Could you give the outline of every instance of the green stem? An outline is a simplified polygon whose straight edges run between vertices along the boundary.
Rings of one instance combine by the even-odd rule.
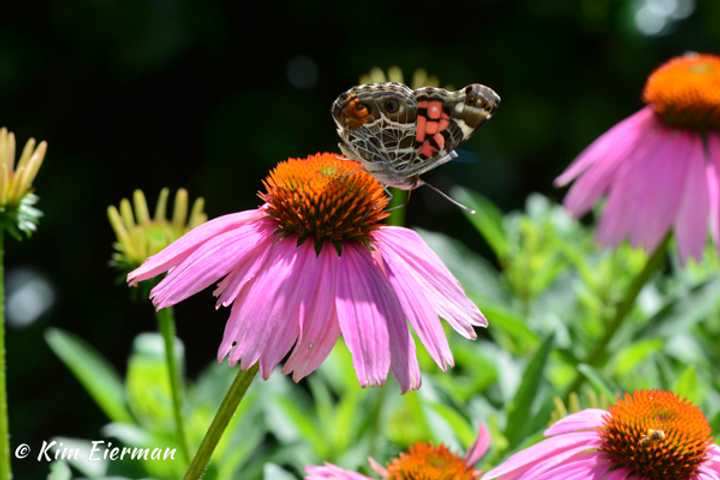
[[[160,310],[156,313],[159,329],[164,340],[165,360],[167,368],[167,372],[170,385],[174,419],[176,432],[176,438],[180,448],[180,452],[185,466],[189,461],[190,457],[187,439],[185,432],[182,414],[182,393],[181,376],[177,365],[175,351],[175,342],[176,332],[174,316],[172,308],[165,308]]]
[[[10,457],[10,447],[8,421],[8,410],[6,380],[5,324],[4,305],[5,304],[4,281],[4,231],[0,228],[0,480],[10,480],[12,477]]]
[[[258,371],[258,364],[256,364],[248,370],[240,370],[223,400],[209,428],[184,477],[184,480],[197,480],[203,475],[209,463],[211,456],[230,421]]]
[[[663,266],[666,252],[672,235],[668,234],[658,247],[654,250],[639,273],[633,280],[621,301],[616,308],[613,317],[607,322],[604,334],[595,345],[586,358],[583,363],[594,367],[603,363],[607,355],[607,350],[612,340],[621,327],[631,311],[639,294],[645,285],[659,269]],[[574,380],[566,391],[566,398],[570,393],[575,392],[582,386],[585,376],[578,372]]]
[[[389,209],[390,208],[391,213],[388,222],[391,225],[398,226],[402,226],[405,224],[406,206],[408,199],[408,195],[407,191],[394,188],[392,188],[391,192],[392,196]]]

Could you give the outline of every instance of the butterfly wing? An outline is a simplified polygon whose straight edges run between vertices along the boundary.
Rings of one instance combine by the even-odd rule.
[[[352,88],[340,96],[333,104],[332,112],[341,141],[341,150],[348,156],[361,162],[367,170],[386,185],[409,188],[406,177],[401,173],[411,166],[416,159],[415,141],[416,123],[416,104],[413,90],[402,84],[390,82],[386,83],[363,85]]]
[[[416,137],[416,147],[418,156],[421,160],[417,168],[407,173],[416,176],[427,172],[457,157],[454,149],[472,136],[476,129],[489,120],[501,99],[491,88],[478,84],[472,84],[461,90],[453,91],[432,87],[419,88],[414,93],[417,104]]]
[[[490,88],[476,83],[456,92],[432,87],[423,88],[413,91],[403,84],[389,82],[378,84],[362,85],[349,90],[336,99],[331,110],[341,139],[341,150],[349,157],[359,160],[369,172],[386,185],[409,189],[418,185],[418,176],[451,160],[457,156],[454,150],[459,144],[468,139],[477,128],[490,118],[500,99]]]

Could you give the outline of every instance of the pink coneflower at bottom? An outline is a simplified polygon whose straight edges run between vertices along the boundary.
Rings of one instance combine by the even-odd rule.
[[[474,327],[487,325],[486,320],[442,262],[417,233],[409,229],[382,225],[388,201],[381,184],[357,163],[329,153],[281,162],[265,180],[264,204],[257,209],[226,215],[200,225],[149,259],[127,277],[131,284],[169,272],[150,294],[157,309],[171,306],[217,282],[217,307],[233,305],[218,353],[218,361],[228,358],[231,365],[239,364],[244,371],[257,363],[264,378],[287,356],[283,371],[298,381],[319,367],[341,335],[349,348],[361,386],[383,385],[390,369],[404,391],[419,388],[422,380],[410,326],[443,371],[454,364],[440,316],[465,338],[476,338]]]
[[[701,409],[667,391],[647,390],[627,394],[607,410],[589,409],[570,415],[557,422],[545,432],[546,439],[514,455],[484,476],[484,480],[720,480],[720,448],[712,442],[711,428]]]
[[[475,465],[485,454],[488,450],[490,445],[490,436],[485,426],[481,426],[477,438],[464,457],[460,457],[454,454],[443,445],[436,446],[426,443],[419,443],[412,446],[408,451],[401,454],[384,467],[374,460],[370,459],[370,466],[382,479],[395,480],[474,480],[480,478],[481,473],[475,469]],[[306,480],[372,480],[372,478],[358,473],[343,469],[331,464],[327,464],[323,466],[312,466],[306,467]]]

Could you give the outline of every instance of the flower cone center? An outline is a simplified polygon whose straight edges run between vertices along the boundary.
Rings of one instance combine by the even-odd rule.
[[[413,446],[405,453],[396,458],[387,468],[389,480],[472,480],[478,477],[478,472],[471,467],[466,465],[463,459],[455,455],[442,445],[436,447],[429,444],[420,443]]]
[[[712,130],[720,130],[720,56],[705,54],[689,54],[671,60],[661,66],[648,78],[644,92],[644,99],[667,125],[701,131]]]
[[[706,458],[711,440],[711,429],[704,415],[700,409],[670,392],[660,391],[639,391],[628,395],[609,408],[609,413],[601,430],[602,445],[601,450],[607,454],[615,466],[626,468],[639,477],[650,480],[687,480],[694,477],[700,466]]]
[[[302,159],[290,159],[277,165],[263,181],[265,192],[260,192],[260,197],[266,202],[268,214],[277,221],[278,230],[281,234],[298,236],[300,243],[311,237],[318,249],[324,242],[331,242],[339,248],[343,242],[352,241],[369,242],[371,234],[388,215],[385,209],[388,204],[388,199],[381,184],[358,163],[330,153],[321,153]]]

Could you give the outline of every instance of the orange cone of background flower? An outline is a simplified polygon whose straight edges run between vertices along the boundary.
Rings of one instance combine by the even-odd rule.
[[[481,474],[475,467],[478,462],[487,452],[490,446],[490,434],[483,424],[474,443],[463,459],[447,449],[444,445],[436,446],[426,443],[419,443],[414,445],[406,452],[401,454],[390,463],[387,467],[383,467],[374,460],[370,459],[371,468],[383,479],[394,480],[408,479],[429,480],[433,479],[472,480],[479,479]],[[343,469],[331,464],[320,466],[312,466],[306,467],[306,480],[372,480],[372,478],[358,473]]]
[[[329,354],[341,333],[348,346],[359,381],[364,386],[383,385],[390,369],[404,391],[420,388],[421,376],[409,323],[441,370],[454,364],[439,315],[465,338],[475,338],[475,326],[486,326],[486,320],[436,254],[414,231],[404,228],[381,225],[386,215],[387,198],[381,185],[357,163],[328,153],[281,162],[264,181],[263,205],[257,209],[221,216],[192,230],[129,273],[128,281],[133,284],[168,271],[167,275],[150,293],[156,308],[169,307],[219,281],[215,293],[218,307],[233,305],[217,358],[246,369],[257,363],[266,379],[274,367],[290,353],[283,370],[297,381],[315,370]]]
[[[702,256],[710,226],[715,242],[720,245],[720,117],[720,57],[715,55],[688,54],[671,60],[659,68],[648,78],[644,92],[646,107],[619,123],[592,143],[556,181],[558,187],[574,182],[565,200],[566,207],[576,216],[584,215],[604,195],[608,198],[598,229],[598,240],[605,245],[615,246],[628,236],[632,244],[653,251],[671,230],[675,233],[681,261]]]

